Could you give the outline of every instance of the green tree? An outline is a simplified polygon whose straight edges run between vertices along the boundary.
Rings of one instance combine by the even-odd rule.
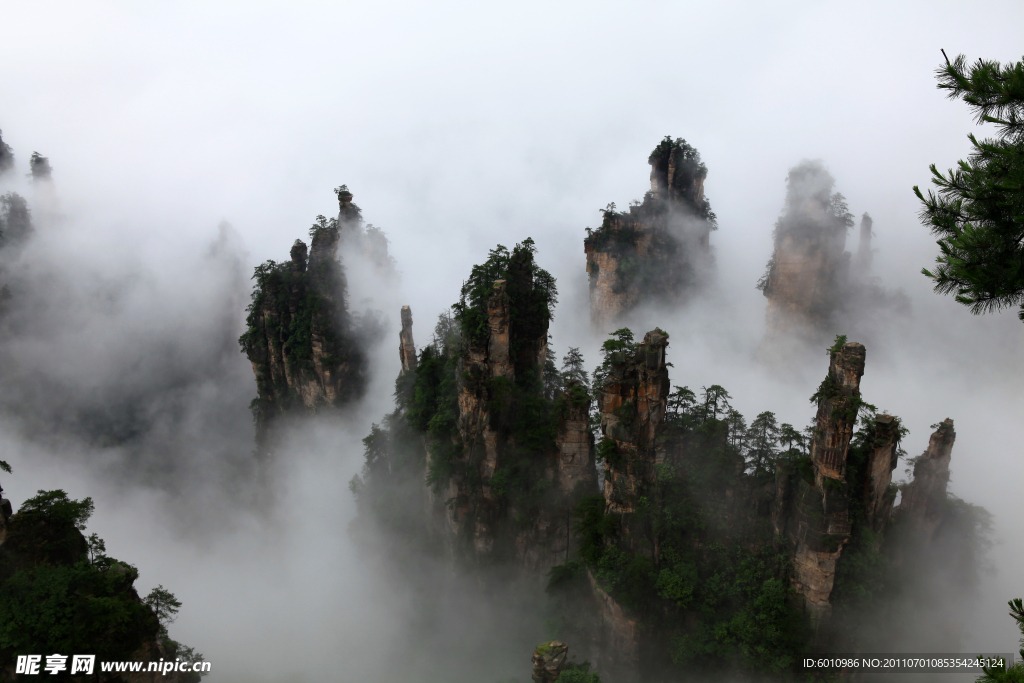
[[[562,375],[566,380],[573,379],[584,385],[589,383],[588,373],[584,368],[584,359],[578,347],[570,347],[563,359],[562,368]]]
[[[143,599],[143,603],[152,609],[158,620],[162,631],[166,632],[167,626],[175,620],[181,604],[171,592],[165,589],[162,585],[158,585]]]
[[[805,435],[798,431],[790,424],[786,423],[782,423],[779,427],[779,443],[785,447],[783,455],[787,457],[794,458],[806,453],[808,443],[808,439]]]
[[[778,454],[776,446],[780,438],[780,431],[775,414],[768,410],[759,414],[752,422],[747,432],[747,444],[748,448],[747,457],[748,462],[755,475],[761,475],[770,471]]]
[[[729,429],[728,443],[742,452],[746,448],[748,436],[747,426],[743,415],[731,407],[726,416],[725,421],[728,425]]]
[[[86,538],[89,558],[90,563],[94,563],[105,556],[106,550],[105,543],[95,532]]]
[[[713,419],[717,420],[720,413],[727,415],[731,409],[728,399],[732,398],[728,392],[720,385],[713,385],[709,387],[702,387],[702,392],[703,416],[705,420],[709,419]]]
[[[28,519],[39,519],[55,525],[71,524],[80,531],[85,529],[88,520],[94,512],[94,504],[90,496],[80,501],[69,499],[65,491],[59,489],[51,491],[37,490],[37,495],[25,501],[19,510],[19,514]]]
[[[978,123],[996,124],[996,137],[979,140],[972,134],[968,135],[974,151],[944,175],[931,165],[932,183],[938,188],[925,196],[916,185],[914,191],[924,206],[920,214],[921,220],[937,236],[940,253],[935,270],[922,269],[923,273],[934,281],[934,291],[943,294],[954,294],[957,302],[969,306],[974,315],[1019,305],[1019,316],[1024,322],[1024,61],[1003,65],[996,61],[979,60],[968,66],[965,56],[961,55],[937,70],[938,88],[946,90],[950,99],[961,99],[970,106]]]

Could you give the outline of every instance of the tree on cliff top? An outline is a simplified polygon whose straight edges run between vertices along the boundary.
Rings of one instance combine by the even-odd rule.
[[[979,314],[1014,306],[1020,306],[1019,317],[1024,321],[1024,146],[1024,61],[1003,65],[996,61],[980,60],[968,67],[965,56],[961,55],[937,70],[938,88],[947,90],[950,99],[963,99],[971,108],[978,123],[994,123],[997,127],[996,137],[979,140],[972,134],[967,135],[973,147],[971,155],[945,174],[939,172],[934,164],[930,166],[937,192],[929,191],[926,197],[916,185],[913,190],[924,205],[919,217],[937,235],[940,252],[934,271],[921,270],[935,282],[934,290],[941,294],[954,294],[956,301],[971,308],[972,313]]]

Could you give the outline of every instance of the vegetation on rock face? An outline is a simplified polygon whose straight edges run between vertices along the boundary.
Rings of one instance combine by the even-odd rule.
[[[833,279],[840,276],[839,260],[842,256],[847,232],[854,222],[843,195],[832,191],[836,182],[820,161],[805,161],[791,169],[787,178],[787,191],[784,212],[776,222],[773,232],[774,252],[756,286],[768,297],[773,295],[772,285],[776,280],[777,256],[785,240],[791,240],[799,253],[814,253],[827,268],[828,272],[821,275],[831,278],[826,284],[829,290],[826,294],[832,299],[832,291],[841,284]],[[818,315],[824,315],[826,311],[811,311]]]
[[[1024,322],[1024,61],[1003,65],[996,61],[979,60],[968,67],[965,56],[961,55],[937,70],[938,88],[948,91],[949,99],[961,99],[971,106],[978,123],[994,123],[997,127],[996,137],[978,141],[974,134],[969,135],[973,150],[967,161],[960,160],[956,169],[942,175],[934,164],[930,166],[937,192],[929,191],[926,197],[915,185],[914,190],[923,205],[920,218],[938,238],[940,252],[934,270],[923,269],[923,273],[934,281],[936,293],[954,294],[956,302],[969,306],[974,314],[1020,306],[1019,316]]]
[[[363,513],[373,511],[403,528],[423,523],[413,515],[403,520],[384,510],[388,491],[426,483],[438,495],[448,496],[449,485],[456,481],[458,493],[447,504],[474,507],[473,515],[488,515],[493,524],[510,516],[525,522],[552,498],[548,471],[559,417],[571,404],[586,401],[585,372],[577,349],[566,356],[564,376],[545,357],[544,346],[558,293],[554,279],[536,263],[534,241],[528,238],[510,250],[500,245],[490,251],[487,261],[473,267],[451,312],[440,316],[432,342],[420,351],[414,371],[399,376],[396,387],[396,410],[364,440],[366,460],[362,475],[351,482]],[[482,444],[467,440],[459,428],[459,391],[468,383],[486,397],[485,409],[502,447],[497,469],[489,477],[481,470]],[[490,305],[507,306],[508,376],[485,376],[483,367],[467,362],[470,354],[488,355]],[[471,505],[485,485],[489,488],[497,510]]]
[[[646,192],[643,200],[631,203],[627,211],[619,212],[613,202],[602,211],[603,221],[597,230],[587,229],[588,235],[584,242],[588,255],[588,267],[593,287],[600,273],[600,264],[592,255],[604,252],[616,261],[615,274],[612,290],[615,294],[629,293],[656,301],[672,301],[684,294],[688,288],[698,285],[708,257],[707,234],[717,228],[716,217],[703,193],[703,181],[708,171],[698,152],[683,139],[666,137],[651,153],[648,161],[652,167],[652,183],[660,189]]]
[[[30,174],[33,180],[46,180],[50,179],[52,172],[52,168],[47,157],[43,157],[40,153],[34,151],[30,158]]]
[[[765,410],[749,424],[731,405],[729,392],[715,384],[697,393],[679,386],[669,395],[664,423],[656,444],[664,459],[632,495],[632,514],[612,514],[603,495],[588,496],[576,509],[575,532],[580,542],[577,558],[552,570],[549,585],[558,637],[567,642],[591,641],[596,617],[587,609],[587,573],[636,619],[646,642],[644,680],[673,680],[693,674],[754,673],[783,679],[798,674],[798,659],[813,648],[812,628],[792,588],[792,542],[775,534],[771,518],[777,483],[795,477],[792,487],[814,486],[813,468],[807,452],[814,426],[800,432]],[[868,456],[879,444],[873,407],[861,402],[856,410],[865,412],[850,447],[844,490],[850,492],[852,535],[839,561],[832,601],[835,610],[834,647],[883,646],[872,638],[881,624],[898,622],[908,603],[937,601],[936,588],[922,588],[918,573],[936,550],[905,553],[911,538],[899,529],[885,538],[875,535],[868,522],[864,498],[855,492],[866,490]],[[965,587],[975,580],[984,548],[986,512],[951,498],[943,516],[945,562],[958,566],[956,580]],[[618,330],[605,345],[606,362],[594,372],[598,391],[614,365],[643,362],[629,329]],[[604,438],[597,447],[604,460],[619,469],[615,458],[635,457],[618,451],[615,439]],[[897,448],[907,430],[893,417]]]
[[[12,665],[16,654],[35,653],[94,653],[98,660],[128,660],[140,654],[140,648],[155,646],[158,656],[199,661],[202,656],[170,639],[164,627],[168,616],[181,604],[163,587],[158,610],[139,598],[132,584],[139,577],[137,568],[105,555],[104,543],[94,534],[87,540],[81,533],[94,509],[92,499],[73,500],[62,490],[40,491],[6,521],[6,535],[0,548],[0,666]]]
[[[356,342],[346,303],[346,284],[344,271],[335,256],[339,237],[337,220],[318,216],[310,230],[311,246],[308,256],[306,244],[297,239],[291,250],[291,260],[286,262],[268,261],[256,267],[253,277],[255,283],[247,319],[247,330],[239,339],[240,347],[252,363],[256,375],[258,395],[251,405],[257,428],[257,444],[263,443],[273,418],[289,412],[313,412],[325,405],[340,405],[360,395],[365,387],[365,359]]]
[[[696,391],[680,386],[671,391],[651,448],[659,454],[649,475],[612,507],[593,482],[575,498],[571,545],[564,562],[549,571],[548,593],[550,635],[571,643],[596,643],[601,624],[591,580],[629,614],[643,638],[643,680],[674,680],[683,675],[735,673],[784,680],[797,674],[799,658],[813,649],[813,628],[793,588],[793,540],[775,533],[773,512],[781,483],[796,491],[815,486],[814,466],[808,454],[815,427],[799,430],[765,410],[749,422],[732,406],[729,391],[713,384]],[[402,373],[396,384],[396,409],[365,438],[365,469],[351,482],[362,518],[371,517],[402,538],[397,552],[409,553],[437,542],[437,528],[426,514],[428,486],[454,517],[467,514],[494,538],[531,524],[566,501],[553,495],[549,466],[556,424],[569,406],[593,405],[605,386],[629,376],[650,377],[648,362],[662,362],[626,328],[615,331],[602,347],[603,360],[588,379],[578,350],[570,349],[559,372],[552,363],[538,364],[537,341],[545,338],[556,294],[552,279],[533,262],[533,245],[528,240],[511,251],[498,247],[472,271],[451,314],[441,315],[431,343],[421,350],[415,369]],[[848,406],[862,422],[850,445],[845,482],[828,480],[831,494],[851,495],[851,534],[838,565],[833,596],[838,633],[849,647],[872,641],[865,634],[885,620],[898,619],[899,605],[936,596],[914,592],[916,563],[900,552],[909,542],[905,536],[880,538],[871,530],[864,501],[856,494],[868,486],[868,456],[878,445],[873,406],[856,397]],[[944,524],[951,544],[962,548],[949,556],[967,578],[976,568],[984,536],[984,512],[951,499]],[[466,442],[459,393],[467,390],[487,397],[486,414],[500,446],[500,462],[491,477],[481,471],[482,446]],[[637,453],[622,445],[639,425],[640,408],[629,399],[616,406],[614,425],[596,444],[597,461],[621,472]],[[507,310],[510,377],[477,377],[473,361],[493,351],[495,310]],[[500,542],[492,550],[475,550],[501,561]],[[845,339],[838,338],[829,353],[841,352]],[[592,430],[602,424],[600,413],[591,415]],[[907,433],[894,417],[897,440]],[[572,673],[585,681],[594,673]],[[831,390],[823,385],[818,400]]]

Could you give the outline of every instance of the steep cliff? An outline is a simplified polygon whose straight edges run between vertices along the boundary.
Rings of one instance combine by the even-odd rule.
[[[17,193],[6,193],[0,197],[0,247],[5,247],[21,245],[30,237],[34,230],[32,225],[31,214],[26,200]]]
[[[831,612],[830,597],[834,583],[836,564],[850,535],[850,487],[846,479],[847,461],[850,443],[863,402],[860,397],[859,384],[864,371],[865,348],[857,343],[846,343],[831,350],[828,374],[816,393],[818,407],[810,450],[812,480],[797,478],[792,518],[788,525],[789,538],[795,543],[792,585],[805,602],[805,607],[816,625],[826,622]]]
[[[947,487],[950,476],[949,468],[952,448],[956,437],[952,420],[948,418],[936,426],[936,431],[931,435],[928,446],[924,453],[913,461],[913,480],[902,490],[902,497],[897,513],[904,524],[911,525],[919,535],[928,540],[934,535],[942,520],[947,500]]]
[[[589,397],[584,387],[569,383],[554,396],[544,395],[548,329],[555,297],[554,280],[535,264],[533,243],[529,239],[508,253],[499,247],[486,264],[475,268],[454,308],[462,342],[455,385],[458,394],[453,450],[432,443],[430,459],[439,489],[450,504],[448,519],[453,536],[466,541],[460,547],[474,559],[495,557],[513,561],[537,577],[567,558],[571,542],[571,515],[580,487],[595,486],[593,443],[588,427]]]
[[[767,299],[765,340],[769,348],[778,349],[783,339],[806,339],[817,345],[841,330],[854,330],[858,335],[873,337],[878,329],[892,321],[891,316],[905,315],[909,310],[909,300],[902,291],[888,291],[871,275],[873,222],[867,213],[862,215],[858,250],[854,259],[845,249],[847,234],[854,221],[842,194],[834,191],[835,181],[820,161],[805,161],[791,169],[787,178],[787,191],[782,214],[776,223],[773,234],[774,246],[766,271],[756,285]]]
[[[353,195],[346,185],[342,185],[334,190],[339,202],[339,211],[337,222],[342,247],[350,250],[353,254],[357,254],[381,276],[392,277],[396,276],[396,267],[394,259],[389,254],[389,241],[383,231],[372,224],[365,224],[360,207],[353,202]]]
[[[341,405],[361,395],[365,385],[366,361],[355,341],[347,307],[345,274],[337,258],[339,235],[337,221],[319,216],[310,230],[311,249],[301,240],[294,241],[288,262],[269,261],[257,267],[254,276],[256,283],[248,309],[247,330],[238,341],[252,364],[257,384],[258,396],[251,405],[257,428],[257,455],[266,458],[272,450],[269,438],[272,425],[280,416],[290,413],[303,414]]]
[[[400,346],[402,369],[398,382],[398,408],[367,440],[367,468],[354,484],[362,512],[369,513],[384,492],[415,476],[426,477],[429,488],[426,517],[419,508],[400,524],[406,527],[422,525],[424,535],[439,536],[443,546],[464,566],[510,566],[522,576],[537,581],[552,566],[564,562],[573,550],[572,511],[580,497],[597,490],[593,441],[588,422],[590,400],[585,375],[579,368],[560,374],[548,357],[548,328],[557,294],[553,278],[535,263],[533,241],[528,239],[511,250],[501,246],[491,251],[487,262],[474,267],[451,314],[442,315],[431,343],[417,354],[413,344],[411,311],[404,307]],[[375,469],[375,461],[403,462],[385,472]]]
[[[416,349],[413,336],[413,322],[411,308],[408,306],[403,306],[400,313],[401,327],[399,345],[399,355],[402,373],[410,373],[415,371],[417,362],[417,358]]]
[[[353,482],[361,513],[407,535],[405,545],[435,542],[433,552],[478,577],[549,578],[547,597],[536,596],[562,642],[572,642],[607,681],[674,680],[678,677],[793,673],[800,657],[821,647],[855,646],[862,631],[876,634],[915,584],[909,573],[893,573],[898,543],[889,543],[895,494],[892,475],[906,431],[895,416],[879,413],[860,396],[866,348],[839,338],[829,352],[827,375],[812,398],[816,413],[807,437],[766,410],[747,425],[721,385],[703,386],[699,392],[670,385],[667,333],[656,328],[636,342],[630,329],[619,329],[605,342],[589,393],[579,351],[570,350],[560,373],[548,359],[548,325],[554,300],[553,282],[534,262],[531,241],[510,251],[500,247],[473,270],[451,315],[441,315],[431,343],[413,355],[411,312],[403,312],[397,410],[367,437],[366,468]],[[908,495],[904,528],[913,536],[919,499],[945,496],[941,449],[934,445],[935,456],[921,459],[918,489],[943,492]],[[969,524],[949,538],[977,538]],[[924,558],[925,538],[910,555]],[[604,469],[600,488],[594,460]],[[915,601],[938,595],[924,591]]]
[[[769,334],[795,329],[800,333],[821,329],[828,330],[841,300],[849,269],[849,254],[844,251],[847,232],[854,222],[842,194],[833,193],[834,179],[819,161],[806,161],[790,170],[787,180],[787,191],[783,213],[774,227],[774,251],[766,272],[758,286],[768,299],[767,320]]]
[[[651,153],[648,162],[651,166],[651,190],[645,194],[643,201],[631,204],[627,212],[617,212],[613,203],[603,213],[602,225],[584,240],[590,286],[590,307],[591,321],[595,328],[609,331],[621,317],[640,305],[677,303],[705,281],[711,263],[709,235],[716,228],[715,217],[704,194],[703,185],[708,171],[697,151],[683,140],[666,137]]]
[[[665,356],[669,336],[659,329],[647,333],[634,354],[626,350],[612,351],[608,356],[610,368],[597,395],[597,406],[601,417],[602,449],[605,465],[604,495],[610,512],[629,513],[636,511],[637,500],[644,483],[653,480],[655,463],[659,462],[656,439],[664,418],[670,386]]]

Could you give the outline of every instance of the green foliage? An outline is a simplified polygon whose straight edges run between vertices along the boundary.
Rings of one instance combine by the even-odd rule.
[[[969,66],[964,55],[936,70],[939,88],[948,91],[949,99],[961,99],[971,107],[978,123],[994,123],[997,128],[996,137],[979,141],[972,133],[968,136],[973,149],[971,155],[945,174],[939,172],[934,164],[930,167],[937,192],[930,190],[926,197],[916,185],[913,190],[922,203],[921,220],[936,236],[940,252],[935,270],[922,269],[922,273],[933,280],[935,291],[941,294],[953,294],[957,302],[969,306],[973,314],[978,314],[1013,306],[1020,306],[1019,316],[1024,320],[1024,61],[1003,65],[996,61],[979,60]]]
[[[65,491],[59,489],[51,491],[38,490],[37,495],[26,500],[19,509],[18,514],[28,523],[42,522],[52,526],[58,527],[70,525],[79,530],[83,530],[94,511],[94,505],[90,496],[80,501],[69,499]]]
[[[147,605],[153,612],[156,616],[161,628],[165,631],[167,626],[175,620],[181,604],[172,593],[164,588],[161,584],[151,590],[151,591],[143,600],[143,604]]]
[[[561,375],[566,380],[573,380],[584,386],[589,385],[589,378],[588,374],[584,368],[584,359],[578,347],[570,347],[563,359]]]
[[[779,427],[779,443],[786,448],[781,455],[787,459],[791,460],[802,454],[806,454],[809,446],[809,441],[805,435],[798,431],[790,424],[786,423],[782,423]]]
[[[252,363],[256,374],[258,396],[250,405],[257,428],[257,443],[259,447],[271,422],[277,415],[294,410],[304,412],[308,409],[295,387],[309,381],[321,381],[316,372],[316,365],[333,377],[346,380],[336,384],[339,390],[334,401],[339,405],[359,395],[365,387],[365,359],[352,333],[352,321],[346,306],[346,279],[341,265],[333,256],[333,246],[339,238],[337,220],[320,215],[310,228],[311,246],[308,259],[306,245],[297,239],[292,248],[290,261],[280,262],[269,260],[255,268],[253,278],[255,283],[247,311],[246,330],[238,339],[241,349]],[[284,359],[285,372],[273,367],[273,358]],[[364,327],[372,325],[363,318]]]
[[[95,653],[99,659],[125,659],[141,645],[145,637],[157,630],[156,619],[150,609],[135,599],[129,587],[137,572],[113,561],[106,569],[80,561],[72,566],[43,564],[17,572],[0,586],[0,651],[10,658],[14,653],[36,652]]]
[[[87,538],[87,550],[90,563],[95,563],[105,557],[106,548],[105,543],[95,532]]]
[[[597,671],[593,672],[589,671],[590,666],[586,663],[580,664],[576,664],[570,663],[559,675],[557,679],[558,683],[602,683]]]
[[[847,342],[847,335],[836,335],[833,345],[828,349],[827,348],[827,353],[837,353],[841,351]]]
[[[26,501],[8,521],[7,537],[0,551],[0,667],[11,662],[16,653],[91,653],[104,660],[127,660],[146,642],[159,636],[174,646],[166,651],[173,657],[178,655],[202,657],[192,650],[167,639],[164,626],[172,620],[181,603],[160,586],[145,601],[140,601],[132,586],[139,574],[136,568],[105,555],[105,545],[96,533],[84,538],[81,532],[93,510],[92,499],[72,500],[63,490],[43,491]]]
[[[839,396],[839,388],[831,374],[829,372],[819,385],[814,394],[809,398],[809,402],[813,404],[817,404],[823,401],[831,400]]]
[[[619,452],[618,448],[614,440],[604,436],[597,444],[596,451],[596,459],[598,463],[605,463],[609,464],[614,468],[621,468],[625,463],[625,458],[623,454]]]
[[[731,410],[731,406],[728,401],[731,397],[727,391],[719,385],[713,385],[709,387],[702,387],[702,396],[701,401],[703,405],[703,410],[704,420],[708,419],[717,420],[720,413],[727,414]]]
[[[778,455],[778,450],[776,446],[780,439],[781,433],[774,413],[766,411],[759,414],[751,424],[746,434],[747,460],[750,468],[755,476],[761,477],[773,471],[774,463]]]
[[[547,326],[553,317],[553,309],[557,301],[557,289],[554,278],[545,270],[536,265],[534,258],[536,251],[535,243],[530,237],[520,243],[511,252],[501,244],[491,250],[485,263],[473,266],[469,279],[462,286],[459,300],[452,308],[460,325],[463,339],[478,345],[486,343],[488,336],[488,302],[493,294],[495,280],[505,280],[511,308],[510,322],[513,330],[510,334],[513,342],[531,340],[546,332]]]
[[[7,473],[11,473],[13,471],[12,470],[10,466],[6,461],[0,460],[0,470],[1,470]]]
[[[618,531],[618,522],[615,516],[607,514],[605,509],[606,505],[603,495],[593,495],[582,498],[574,511],[575,522],[574,531],[580,543],[579,555],[584,562],[589,565],[596,565],[603,556],[604,552],[606,539],[613,539]]]

